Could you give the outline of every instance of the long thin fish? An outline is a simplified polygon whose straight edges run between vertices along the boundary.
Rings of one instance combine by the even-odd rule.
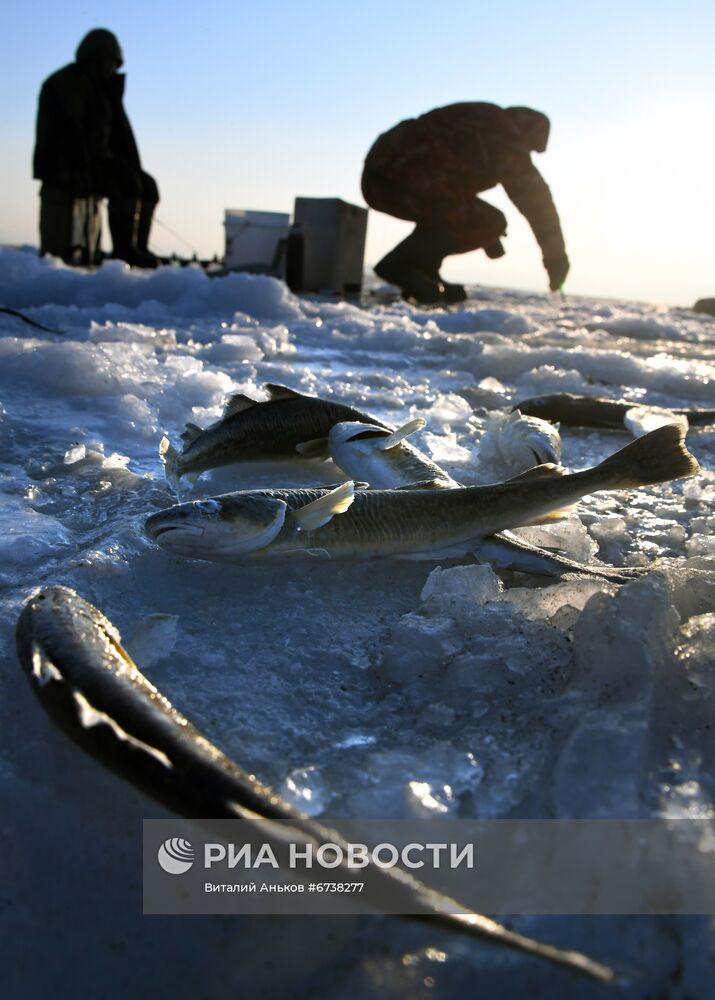
[[[334,557],[375,557],[437,558],[468,553],[476,540],[504,529],[538,522],[579,500],[584,495],[603,490],[621,490],[694,475],[700,467],[684,446],[684,429],[678,425],[666,425],[635,441],[590,470],[567,475],[526,474],[501,484],[451,489],[369,490],[355,492],[350,482],[330,492],[310,489],[244,491],[176,506],[149,516],[144,527],[149,537],[164,548],[191,558],[228,562],[321,553]]]
[[[432,488],[437,489],[458,488],[462,485],[431,459],[408,441],[407,437],[421,428],[425,422],[419,418],[410,421],[393,432],[359,423],[343,423],[335,425],[330,432],[329,443],[332,460],[352,480],[367,480],[374,489]],[[567,573],[607,580],[622,585],[641,574],[641,570],[579,563],[559,554],[531,544],[505,530],[474,543],[474,555],[498,566],[540,575],[561,576]],[[533,470],[528,475],[535,476],[539,470]]]
[[[641,404],[598,397],[581,396],[568,393],[554,393],[529,398],[515,403],[512,409],[537,417],[566,426],[611,429],[624,429],[624,421],[630,411],[641,408]],[[662,410],[664,421],[668,419],[669,414],[686,418],[689,424],[695,426],[703,426],[715,423],[715,410],[652,408]]]
[[[54,724],[89,754],[161,803],[187,817],[240,818],[255,822],[268,819],[290,820],[293,830],[311,844],[327,842],[348,848],[340,834],[297,810],[220,751],[169,702],[145,677],[122,646],[119,632],[99,610],[68,588],[57,586],[43,589],[29,599],[18,620],[16,632],[18,655],[35,693]],[[389,887],[390,897],[423,919],[504,945],[568,968],[606,984],[616,979],[613,970],[581,953],[558,948],[521,935],[435,891],[401,868],[382,869],[372,864],[360,871],[369,898],[376,898]],[[280,851],[280,842],[272,839],[270,824],[260,830]]]

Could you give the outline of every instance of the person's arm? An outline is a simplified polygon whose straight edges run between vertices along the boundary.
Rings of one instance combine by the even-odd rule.
[[[56,159],[57,132],[56,125],[58,114],[58,100],[53,88],[47,82],[42,86],[39,97],[36,124],[36,139],[33,160],[33,175],[36,179],[52,181],[56,179],[57,170]]]
[[[527,220],[541,249],[544,266],[548,274],[551,291],[559,289],[563,283],[569,270],[569,264],[559,219],[549,187],[528,157],[526,162],[520,163],[518,171],[513,173],[502,182],[510,199]]]
[[[87,147],[87,128],[84,123],[82,95],[75,80],[71,77],[54,75],[43,84],[39,97],[36,130],[36,142],[33,163],[33,173],[34,177],[69,191],[78,196],[94,193],[90,162]]]

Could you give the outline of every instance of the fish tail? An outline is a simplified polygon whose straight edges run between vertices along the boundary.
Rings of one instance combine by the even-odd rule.
[[[684,443],[686,428],[680,424],[671,423],[663,426],[643,436],[620,450],[590,471],[602,484],[599,489],[621,489],[655,484],[696,475],[699,471],[698,462],[688,451]]]
[[[178,493],[180,489],[179,455],[166,436],[161,438],[159,453],[163,463],[166,480],[174,490]]]

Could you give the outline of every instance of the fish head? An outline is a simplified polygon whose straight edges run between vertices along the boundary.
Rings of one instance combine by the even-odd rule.
[[[503,458],[513,467],[523,469],[546,463],[561,464],[561,440],[556,426],[538,417],[522,416],[517,409],[501,424],[499,431],[498,446]]]
[[[238,493],[180,504],[151,515],[145,523],[145,531],[148,537],[166,550],[189,558],[206,559],[213,561],[232,561],[247,553],[253,552],[268,545],[280,531],[284,524],[287,507],[285,502],[277,498],[246,493]]]
[[[331,459],[347,474],[358,478],[365,478],[366,463],[382,452],[381,446],[391,434],[390,430],[360,422],[343,422],[333,425],[329,433],[328,443]]]

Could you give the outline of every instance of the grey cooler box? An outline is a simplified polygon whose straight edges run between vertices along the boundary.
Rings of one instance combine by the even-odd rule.
[[[299,226],[304,238],[304,251],[302,285],[305,291],[328,291],[339,294],[355,294],[360,292],[362,285],[365,241],[368,210],[336,198],[313,198],[299,197],[295,200],[294,223]]]

